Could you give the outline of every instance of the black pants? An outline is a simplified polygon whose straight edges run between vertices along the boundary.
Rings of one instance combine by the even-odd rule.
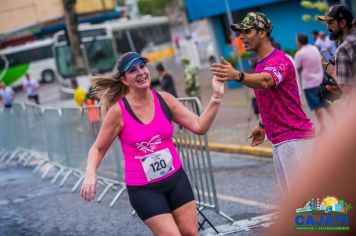
[[[36,104],[40,104],[39,101],[39,96],[37,95],[28,95],[28,99],[30,100],[34,100]]]
[[[183,168],[181,168],[172,175],[158,182],[153,183],[142,186],[127,186],[127,189],[131,205],[135,210],[137,214],[143,221],[154,216],[167,213],[170,213],[185,204],[194,200],[194,196],[192,190],[189,180]]]

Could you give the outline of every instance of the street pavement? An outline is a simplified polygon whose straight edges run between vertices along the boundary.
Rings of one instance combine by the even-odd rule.
[[[39,173],[32,173],[33,167],[25,167],[12,164],[8,165],[0,163],[0,211],[0,235],[131,235],[152,235],[136,215],[132,215],[132,211],[126,191],[120,198],[114,207],[110,209],[109,205],[116,192],[110,191],[99,204],[95,201],[88,203],[81,199],[78,191],[74,193],[69,192],[76,179],[70,179],[64,186],[59,187],[58,182],[52,185],[50,176],[42,181]],[[235,232],[228,235],[266,235],[263,230],[275,221],[268,214],[276,212],[274,200],[279,198],[279,192],[273,164],[269,159],[262,159],[257,157],[214,152],[212,156],[212,163],[220,210],[235,220],[234,224],[230,224],[226,219],[211,210],[205,209],[203,212],[212,223],[216,227],[222,232]],[[216,235],[206,223],[200,235]],[[99,187],[98,194],[104,189]]]

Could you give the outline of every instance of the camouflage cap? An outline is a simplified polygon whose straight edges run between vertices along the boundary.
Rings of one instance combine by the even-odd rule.
[[[240,31],[245,29],[249,29],[253,28],[265,31],[268,33],[270,33],[271,32],[273,27],[271,22],[263,13],[257,12],[249,12],[242,22],[237,24],[233,24],[231,25],[231,29],[234,31]]]

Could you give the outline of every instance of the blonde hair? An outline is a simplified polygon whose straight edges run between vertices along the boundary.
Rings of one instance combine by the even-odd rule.
[[[101,112],[103,116],[107,113],[111,106],[115,104],[119,99],[125,96],[128,92],[129,88],[121,81],[121,77],[119,73],[103,75],[97,75],[91,76],[90,80],[93,87],[93,92],[94,96],[100,100]]]

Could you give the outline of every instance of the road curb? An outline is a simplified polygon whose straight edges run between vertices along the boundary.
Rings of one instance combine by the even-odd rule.
[[[270,158],[272,158],[272,148],[264,147],[253,147],[245,145],[233,145],[217,143],[210,143],[209,141],[209,147],[210,151],[224,152],[228,153],[245,154],[263,157]]]

